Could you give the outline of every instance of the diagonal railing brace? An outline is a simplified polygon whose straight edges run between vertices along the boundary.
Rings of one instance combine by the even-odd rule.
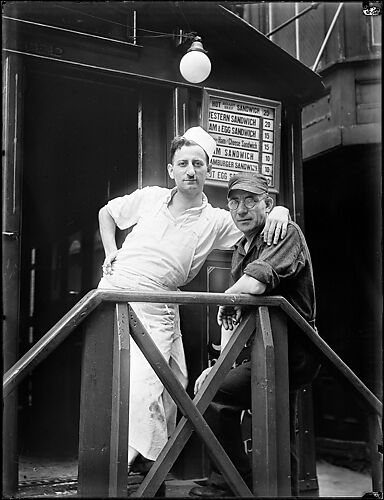
[[[254,328],[254,322],[248,317],[238,328],[239,332],[226,347],[222,359],[215,364],[212,371],[203,384],[200,391],[193,402],[173,373],[171,369],[137,316],[131,307],[129,311],[131,335],[166,388],[177,404],[185,417],[179,423],[175,432],[155,463],[166,463],[162,470],[154,469],[156,464],[152,467],[154,471],[151,476],[149,475],[134,496],[150,495],[154,494],[191,434],[192,430],[182,431],[185,426],[184,420],[187,418],[208,449],[212,458],[234,492],[239,496],[251,496],[251,493],[203,417],[201,413],[203,413],[212,399],[220,384],[225,370],[229,370],[245,343],[244,338],[249,338]],[[164,456],[171,452],[170,448],[174,449],[176,453],[172,458],[172,463],[164,461]],[[234,344],[237,349],[232,352],[230,357],[226,357]],[[180,432],[184,435],[177,440]],[[150,483],[153,477],[153,485]],[[216,382],[214,387],[212,381]]]

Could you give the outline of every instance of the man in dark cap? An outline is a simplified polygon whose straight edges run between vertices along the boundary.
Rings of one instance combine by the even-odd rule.
[[[228,184],[228,206],[234,223],[244,236],[237,245],[233,254],[231,272],[232,284],[225,293],[246,293],[284,296],[314,328],[315,318],[315,294],[311,259],[303,233],[297,224],[289,221],[286,238],[272,247],[265,244],[262,237],[262,233],[267,216],[273,207],[273,200],[268,193],[267,178],[251,172],[233,175]],[[228,373],[205,415],[221,444],[248,485],[252,490],[252,473],[250,461],[245,452],[242,438],[240,416],[242,411],[251,408],[251,361],[246,359]],[[294,441],[298,388],[310,382],[318,371],[319,366],[312,354],[299,343],[293,324],[288,324],[289,343],[290,399],[292,488],[292,495],[298,495],[298,464]],[[217,319],[222,328],[221,351],[225,346],[241,318],[241,306],[220,306]],[[205,486],[195,487],[190,491],[191,496],[208,497],[231,496],[231,491],[222,476],[214,470]],[[195,393],[199,390],[211,368],[207,368],[195,382]]]

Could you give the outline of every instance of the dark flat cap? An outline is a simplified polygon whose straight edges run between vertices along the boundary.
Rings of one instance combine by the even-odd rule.
[[[231,177],[228,182],[228,195],[231,190],[237,189],[251,192],[258,195],[268,193],[268,185],[267,178],[264,176],[255,172],[245,172],[236,174]]]

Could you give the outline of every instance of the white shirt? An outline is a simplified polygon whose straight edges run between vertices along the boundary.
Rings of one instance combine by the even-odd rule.
[[[193,279],[201,268],[209,253],[215,249],[231,249],[243,235],[233,223],[230,213],[226,210],[212,207],[203,192],[201,206],[188,209],[180,216],[176,218],[169,212],[168,205],[177,188],[170,189],[154,186],[136,190],[131,194],[113,199],[107,205],[107,210],[120,229],[133,228],[126,238],[117,256],[113,269],[121,276],[132,274],[148,278],[164,286],[174,289],[184,285]]]

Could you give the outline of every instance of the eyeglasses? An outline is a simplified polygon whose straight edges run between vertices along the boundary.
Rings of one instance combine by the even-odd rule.
[[[242,201],[247,209],[251,209],[255,207],[257,203],[258,203],[267,197],[265,196],[259,197],[261,198],[248,197],[237,199],[233,199],[229,200],[227,205],[230,210],[237,210]]]

